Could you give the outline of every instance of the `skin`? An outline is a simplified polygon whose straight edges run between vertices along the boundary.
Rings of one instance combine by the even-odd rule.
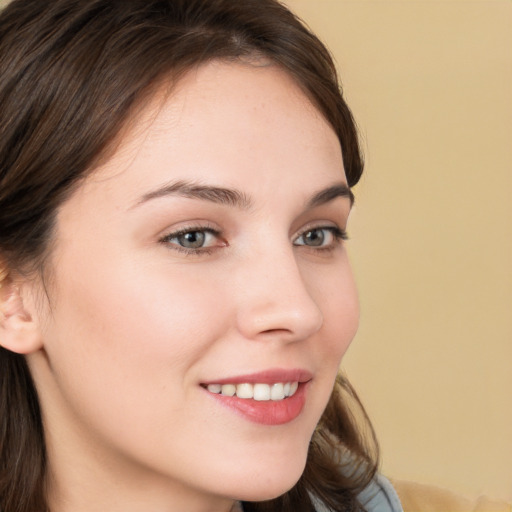
[[[262,500],[280,495],[295,484],[304,468],[309,440],[328,400],[340,362],[358,327],[358,302],[344,242],[332,237],[333,228],[345,229],[351,207],[348,197],[337,197],[316,207],[307,204],[318,191],[346,182],[339,143],[332,129],[286,73],[272,65],[212,62],[188,73],[170,93],[164,88],[131,124],[114,156],[91,175],[60,209],[51,259],[50,305],[31,310],[29,318],[38,325],[39,345],[26,355],[40,394],[48,445],[50,503],[53,512],[229,511],[235,499]],[[228,377],[262,371],[271,368],[302,368],[312,373],[304,409],[296,419],[283,425],[259,425],[221,405],[200,384]],[[238,190],[245,204],[220,204],[208,199],[153,192],[163,186],[183,181]],[[185,253],[173,231],[205,228],[218,230],[219,235],[207,234],[205,249]],[[325,236],[322,247],[305,245],[304,231]]]

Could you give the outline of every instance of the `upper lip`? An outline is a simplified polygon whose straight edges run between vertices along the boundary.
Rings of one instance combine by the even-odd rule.
[[[268,384],[294,382],[298,382],[300,383],[310,381],[313,377],[312,373],[304,369],[283,369],[275,368],[249,374],[239,375],[207,381],[202,383],[203,385],[216,384],[223,384],[264,383]]]

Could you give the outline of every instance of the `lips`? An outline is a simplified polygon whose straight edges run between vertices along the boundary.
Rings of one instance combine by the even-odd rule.
[[[265,425],[280,425],[294,420],[301,412],[305,404],[307,385],[312,378],[312,374],[304,370],[285,370],[275,369],[267,371],[217,380],[202,384],[208,395],[250,421]]]

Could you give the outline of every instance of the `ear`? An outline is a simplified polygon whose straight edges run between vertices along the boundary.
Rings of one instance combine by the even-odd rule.
[[[34,302],[31,290],[28,282],[15,283],[13,279],[3,270],[3,279],[0,280],[0,346],[15,353],[24,354],[28,354],[39,350],[42,346],[42,339],[37,317],[33,308]]]

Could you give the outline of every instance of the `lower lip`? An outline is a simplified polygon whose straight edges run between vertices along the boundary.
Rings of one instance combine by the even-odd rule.
[[[252,399],[242,399],[235,396],[230,397],[219,394],[211,393],[205,390],[209,395],[225,406],[230,408],[235,412],[252,422],[265,425],[282,425],[290,422],[299,416],[305,404],[306,396],[306,387],[307,383],[300,383],[296,392],[293,396],[277,401],[259,401]]]

